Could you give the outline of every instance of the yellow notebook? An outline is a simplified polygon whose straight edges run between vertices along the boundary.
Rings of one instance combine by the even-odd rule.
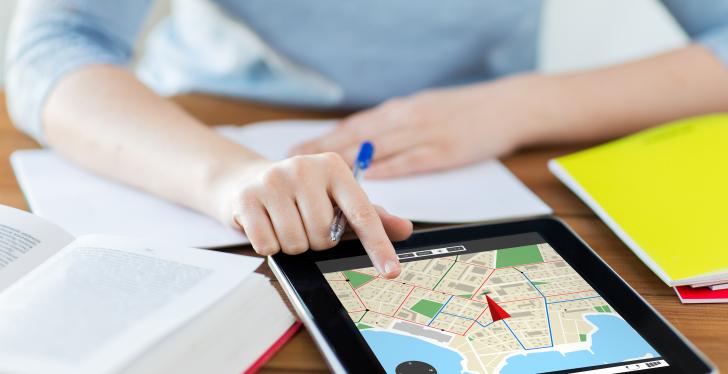
[[[666,283],[671,286],[704,283],[728,282],[728,115],[720,114],[682,120],[651,129],[590,149],[549,161],[549,169],[575,193]]]

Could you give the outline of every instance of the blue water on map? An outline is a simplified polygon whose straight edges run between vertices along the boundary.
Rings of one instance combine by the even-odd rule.
[[[502,374],[519,373],[530,373],[561,370],[622,362],[626,360],[641,358],[649,354],[656,358],[660,356],[627,322],[617,316],[605,314],[606,315],[590,315],[585,318],[599,328],[592,336],[591,352],[587,350],[576,351],[564,354],[555,351],[543,352],[538,352],[510,357],[501,371]]]
[[[648,355],[655,357],[661,356],[625,321],[619,317],[607,314],[589,315],[584,317],[599,329],[591,336],[592,342],[591,349],[571,352],[564,354],[555,351],[537,352],[510,357],[500,373],[505,374],[521,374],[570,369],[622,362],[628,360],[642,358]],[[462,362],[465,358],[457,352],[412,336],[374,329],[359,330],[382,365],[388,373],[394,373],[397,365],[406,361],[422,361],[431,365],[440,373],[465,373]]]
[[[401,334],[386,331],[366,329],[360,331],[370,347],[377,357],[387,373],[395,373],[395,369],[400,363],[408,361],[421,361],[429,364],[437,370],[437,373],[460,373],[465,371],[461,363],[464,359],[458,352],[425,341],[417,338]]]

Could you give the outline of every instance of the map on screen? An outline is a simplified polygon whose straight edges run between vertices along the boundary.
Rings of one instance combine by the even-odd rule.
[[[366,255],[317,263],[327,281],[380,363],[388,373],[490,373],[583,372],[615,373],[668,366],[667,362],[537,233],[485,239],[399,253],[403,271],[398,278],[390,280],[380,277]]]

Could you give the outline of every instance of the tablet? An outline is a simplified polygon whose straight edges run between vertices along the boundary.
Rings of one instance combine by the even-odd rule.
[[[388,373],[614,373],[643,371],[648,374],[669,373],[714,373],[712,365],[675,330],[582,241],[559,220],[547,218],[509,223],[451,228],[418,233],[395,245],[403,270],[398,278],[390,280],[379,277],[358,241],[345,241],[334,249],[295,256],[279,254],[269,258],[270,265],[298,313],[335,372]]]

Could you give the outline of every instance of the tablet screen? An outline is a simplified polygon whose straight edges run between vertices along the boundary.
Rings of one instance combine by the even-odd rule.
[[[627,322],[537,233],[528,233],[420,248],[398,253],[403,269],[398,279],[389,280],[380,278],[366,255],[317,262],[318,267],[373,352],[388,373],[499,373],[576,372],[611,373],[645,370],[669,366],[660,354]]]

